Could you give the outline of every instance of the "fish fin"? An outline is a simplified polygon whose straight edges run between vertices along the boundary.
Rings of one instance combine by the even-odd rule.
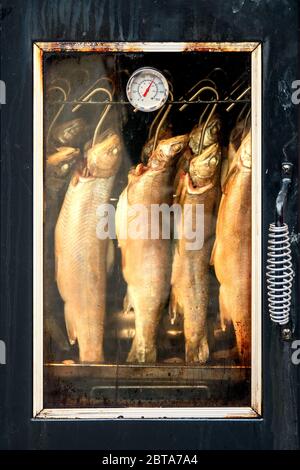
[[[138,360],[137,347],[136,342],[136,338],[135,336],[132,342],[131,348],[129,352],[127,357],[126,362],[130,363],[134,363],[139,362]]]
[[[131,304],[130,299],[128,291],[127,292],[124,298],[123,303],[123,312],[124,314],[128,314],[130,311],[134,311],[134,309],[132,303]]]
[[[215,240],[212,250],[210,260],[210,265],[214,266],[212,265],[214,265],[214,261],[215,255],[217,244],[217,240]]]
[[[118,245],[120,248],[123,243],[124,245],[124,238],[122,237],[124,230],[125,226],[127,230],[127,187],[122,193],[119,198],[119,200],[117,206],[115,220],[116,234],[118,241]]]
[[[112,239],[108,239],[107,256],[106,260],[107,264],[107,268],[106,269],[108,274],[112,274],[110,273],[112,272],[115,258],[115,250],[114,243]]]
[[[59,254],[58,245],[56,241],[55,246],[55,279],[57,283],[58,281],[58,270],[59,258]]]
[[[220,316],[220,322],[222,331],[226,331],[228,324],[231,323],[231,316],[229,308],[229,305],[226,304],[226,300],[227,298],[225,294],[226,294],[226,292],[223,285],[220,286],[219,294],[219,298]]]
[[[65,316],[65,322],[68,336],[70,344],[74,345],[77,339],[77,335],[76,331],[74,315],[75,315],[75,308],[67,302],[66,301],[64,310]]]

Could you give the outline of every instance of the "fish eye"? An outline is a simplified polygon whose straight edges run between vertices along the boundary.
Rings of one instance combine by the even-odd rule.
[[[61,166],[61,171],[62,173],[66,173],[67,172],[69,168],[69,164],[66,163]]]
[[[116,148],[114,148],[112,152],[115,156],[118,152],[118,149]]]
[[[251,154],[250,156],[247,152],[241,159],[242,159],[242,164],[247,168],[251,168]]]
[[[217,162],[217,161],[216,157],[212,157],[209,162],[209,166],[216,166]]]

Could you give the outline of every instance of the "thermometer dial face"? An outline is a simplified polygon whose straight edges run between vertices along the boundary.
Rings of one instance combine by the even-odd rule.
[[[169,91],[168,82],[162,73],[155,69],[151,68],[140,68],[134,72],[128,81],[126,91],[129,102],[137,109],[144,112],[152,112],[162,107],[168,99]]]

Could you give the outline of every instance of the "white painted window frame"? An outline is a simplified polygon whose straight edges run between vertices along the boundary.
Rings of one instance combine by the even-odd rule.
[[[60,42],[41,42],[33,44],[34,106],[33,138],[34,146],[34,234],[33,247],[34,255],[33,264],[34,268],[33,297],[34,301],[33,322],[33,419],[112,419],[116,418],[131,419],[189,419],[210,418],[215,419],[260,418],[262,411],[262,305],[261,228],[261,218],[262,152],[261,135],[262,117],[261,112],[262,94],[262,45],[257,42],[229,42],[219,43],[197,42],[184,43],[170,42],[118,43],[82,42],[78,43]],[[69,408],[45,409],[43,405],[43,243],[43,96],[43,52],[68,52],[186,52],[191,51],[219,53],[224,52],[251,52],[252,156],[252,351],[251,374],[251,405],[247,407],[192,407],[164,408],[131,407],[125,408]]]

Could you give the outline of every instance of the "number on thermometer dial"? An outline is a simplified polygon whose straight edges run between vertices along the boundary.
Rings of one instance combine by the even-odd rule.
[[[145,67],[137,70],[133,73],[128,82],[126,91],[129,102],[137,109],[144,112],[152,112],[162,107],[168,99],[169,91],[168,82],[162,73],[155,69]]]

